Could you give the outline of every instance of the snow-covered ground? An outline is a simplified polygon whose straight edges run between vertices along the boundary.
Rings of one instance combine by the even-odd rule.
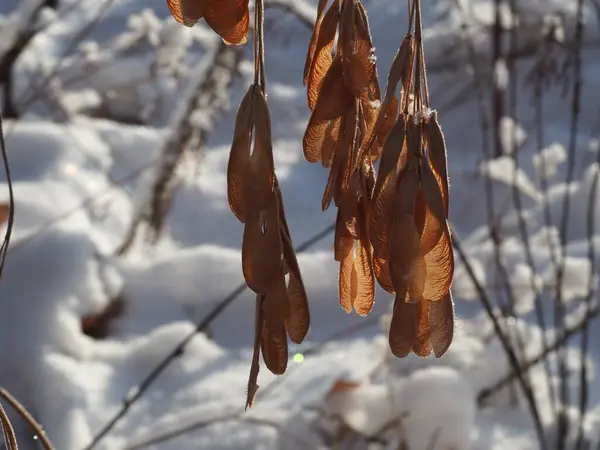
[[[44,427],[58,450],[83,450],[155,366],[192,332],[205,315],[242,282],[240,247],[243,227],[228,210],[225,173],[236,108],[252,77],[251,47],[247,44],[227,101],[226,112],[215,121],[205,146],[191,148],[178,170],[181,180],[162,240],[154,247],[137,244],[123,257],[114,256],[152,183],[165,145],[191,88],[206,71],[219,40],[202,22],[190,29],[174,23],[163,0],[58,0],[58,10],[47,8],[30,20],[41,0],[0,1],[0,58],[19,30],[39,29],[14,66],[13,97],[20,119],[4,121],[16,199],[16,224],[0,291],[0,384],[20,399]],[[343,314],[337,299],[337,269],[329,235],[298,256],[311,306],[312,326],[304,345],[292,347],[287,374],[278,378],[261,368],[256,407],[243,414],[253,333],[254,298],[246,290],[209,326],[209,334],[197,334],[96,448],[122,450],[133,448],[178,449],[241,449],[398,448],[400,436],[411,450],[536,449],[538,445],[531,419],[521,393],[510,382],[479,403],[480,394],[510,373],[510,367],[465,266],[458,261],[453,290],[458,317],[455,340],[443,359],[393,358],[387,347],[386,320],[391,298],[380,290],[369,318]],[[583,91],[574,160],[574,183],[567,186],[572,78],[547,90],[544,97],[543,143],[536,131],[533,87],[524,81],[534,59],[520,56],[515,65],[516,80],[509,79],[505,63],[497,63],[495,72],[468,62],[490,54],[488,29],[494,22],[493,0],[423,0],[425,33],[432,106],[438,109],[448,145],[451,186],[451,220],[478,280],[500,305],[506,301],[489,234],[486,180],[492,180],[494,217],[503,238],[498,257],[504,262],[520,319],[505,322],[510,335],[521,334],[525,358],[535,358],[555,337],[549,316],[546,332],[536,324],[533,313],[538,293],[549,313],[556,288],[552,246],[561,243],[559,230],[565,195],[570,198],[563,293],[567,325],[577,324],[585,314],[583,298],[596,283],[588,253],[590,241],[600,248],[600,208],[595,208],[595,231],[589,240],[590,192],[598,186],[600,62],[598,19],[592,2],[584,2]],[[268,90],[273,125],[275,162],[294,244],[301,244],[333,223],[335,211],[320,212],[321,198],[327,170],[302,158],[301,139],[309,116],[302,73],[310,32],[303,20],[312,20],[316,1],[294,2],[300,18],[279,6],[293,3],[277,0],[267,11],[266,31]],[[540,53],[530,47],[557,22],[556,39],[573,42],[577,0],[517,0],[518,20],[506,7],[502,19],[508,28],[518,23],[522,54]],[[381,83],[407,26],[405,0],[365,0],[376,50]],[[480,96],[489,108],[491,79],[500,87],[516,86],[518,120],[503,119],[500,127],[503,156],[489,161],[482,150]],[[593,373],[600,356],[598,322],[592,320],[589,357],[590,403],[584,425],[586,436],[596,445],[600,420],[600,384]],[[547,437],[554,436],[557,421],[542,365],[528,372]],[[104,339],[94,339],[81,332],[81,317],[101,311],[116,297],[125,305]],[[515,189],[521,197],[533,265],[526,254],[513,200]],[[571,378],[576,380],[581,366],[577,339],[565,356]],[[15,419],[22,449],[40,448],[26,427]],[[577,396],[568,410],[573,444],[577,433]],[[206,111],[198,109],[190,120],[194,126],[207,125]],[[9,193],[3,177],[0,198],[5,201]],[[519,168],[510,154],[517,151]]]

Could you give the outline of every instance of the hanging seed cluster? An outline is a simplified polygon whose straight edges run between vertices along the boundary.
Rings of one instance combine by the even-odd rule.
[[[373,306],[375,290],[371,245],[369,241],[368,214],[371,192],[375,182],[373,161],[378,158],[387,129],[384,125],[393,121],[390,117],[374,134],[374,130],[380,104],[380,93],[373,45],[366,12],[359,0],[336,0],[327,8],[329,0],[321,0],[318,5],[317,17],[305,65],[304,82],[307,87],[308,105],[312,113],[303,140],[304,157],[310,162],[320,162],[329,169],[329,175],[322,201],[322,209],[326,211],[332,200],[338,209],[337,214],[334,245],[335,260],[340,263],[339,296],[342,308],[348,313],[355,309],[358,314],[367,315]],[[362,145],[366,137],[373,134],[374,138],[369,146]],[[338,45],[333,49],[336,36]]]
[[[238,111],[227,173],[229,206],[238,219],[245,224],[243,237],[242,252],[243,273],[248,286],[257,294],[255,341],[254,354],[250,380],[248,404],[251,404],[257,388],[259,350],[269,370],[275,374],[284,374],[288,359],[288,335],[293,342],[301,344],[308,330],[310,319],[307,297],[284,213],[282,198],[274,170],[269,109],[261,85],[253,84],[242,101]]]
[[[390,331],[390,348],[396,356],[403,357],[412,352],[420,356],[444,354],[453,338],[454,314],[450,288],[454,270],[453,254],[448,224],[448,181],[445,140],[436,113],[430,111],[421,35],[420,2],[414,0],[410,13],[411,23],[392,64],[383,101],[378,105],[379,93],[370,37],[364,9],[358,0],[335,1],[324,14],[328,1],[321,0],[318,7],[318,14],[305,68],[308,101],[312,114],[303,141],[305,159],[311,162],[321,161],[330,171],[322,208],[327,208],[332,197],[338,209],[334,247],[336,260],[340,261],[339,294],[343,309],[348,312],[354,307],[359,314],[367,314],[372,306],[374,294],[373,274],[383,289],[396,295]],[[381,153],[379,172],[375,180],[372,165]],[[337,26],[339,44],[333,57],[332,49]]]
[[[420,1],[415,1],[411,15],[415,22],[415,36],[410,32],[405,36],[392,64],[382,110],[396,103],[396,90],[401,83],[400,112],[384,144],[379,171],[373,192],[369,220],[375,275],[382,288],[396,295],[389,334],[390,348],[396,356],[403,357],[412,352],[420,356],[428,356],[432,351],[438,357],[446,352],[453,338],[454,312],[450,288],[454,271],[454,258],[447,219],[449,207],[447,161],[445,140],[435,112],[430,110],[421,34]]]
[[[319,0],[316,21],[309,48],[303,77],[311,116],[303,140],[304,157],[310,162],[319,162],[330,171],[322,201],[322,209],[326,210],[333,200],[337,210],[333,255],[339,263],[339,297],[342,308],[347,312],[354,310],[360,315],[368,315],[374,302],[375,280],[385,291],[396,295],[388,339],[395,356],[404,357],[412,352],[420,356],[443,356],[452,341],[454,326],[454,308],[450,288],[454,271],[453,253],[448,223],[449,201],[446,145],[436,112],[430,109],[422,41],[420,0],[409,0],[409,28],[393,61],[387,80],[385,96],[381,99],[373,45],[366,11],[360,0]],[[244,226],[242,249],[243,274],[248,285],[256,294],[255,339],[246,406],[252,405],[257,389],[260,353],[270,372],[281,375],[287,369],[288,339],[301,344],[308,331],[310,319],[307,297],[288,227],[274,167],[270,115],[266,94],[263,29],[264,15],[263,0],[257,0],[254,12],[254,79],[238,110],[227,172],[227,189],[230,208]],[[181,23],[189,27],[202,18],[229,44],[245,44],[249,23],[249,0],[167,0],[171,13]],[[379,159],[378,175],[373,166]]]

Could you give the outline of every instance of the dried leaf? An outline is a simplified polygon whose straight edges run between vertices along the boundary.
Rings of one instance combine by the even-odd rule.
[[[253,124],[253,102],[255,86],[253,85],[249,89],[242,101],[238,110],[227,170],[227,186],[229,206],[236,217],[242,222],[246,222],[247,212],[247,203],[244,196],[246,185],[246,178],[248,174],[249,166]]]
[[[452,342],[454,329],[454,307],[450,291],[443,299],[437,302],[430,302],[430,325],[431,341],[434,353],[437,358],[441,357],[447,350]]]

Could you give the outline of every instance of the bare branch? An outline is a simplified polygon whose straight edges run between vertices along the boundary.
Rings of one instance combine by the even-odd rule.
[[[128,252],[135,239],[139,228],[142,224],[148,225],[146,240],[154,244],[158,241],[171,206],[175,189],[176,178],[175,171],[185,154],[186,150],[192,148],[196,151],[204,146],[216,120],[224,109],[229,95],[229,88],[238,72],[238,67],[241,60],[241,48],[220,43],[212,55],[200,64],[197,75],[192,77],[189,87],[178,112],[169,127],[171,131],[162,149],[162,158],[153,181],[150,195],[140,207],[123,242],[117,250],[118,255]],[[193,124],[192,116],[195,111],[201,112],[203,119],[201,125]]]
[[[40,441],[45,450],[55,450],[42,427],[33,417],[19,401],[3,388],[0,388],[0,397],[5,400],[24,421]],[[14,448],[17,449],[16,440],[14,440]],[[14,439],[14,433],[11,440]]]

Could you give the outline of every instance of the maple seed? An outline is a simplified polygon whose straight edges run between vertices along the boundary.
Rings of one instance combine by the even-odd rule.
[[[171,13],[177,22],[189,27],[193,26],[196,22],[203,18],[206,22],[216,33],[220,35],[225,43],[235,45],[244,44],[248,41],[246,36],[249,28],[249,0],[166,0]]]

